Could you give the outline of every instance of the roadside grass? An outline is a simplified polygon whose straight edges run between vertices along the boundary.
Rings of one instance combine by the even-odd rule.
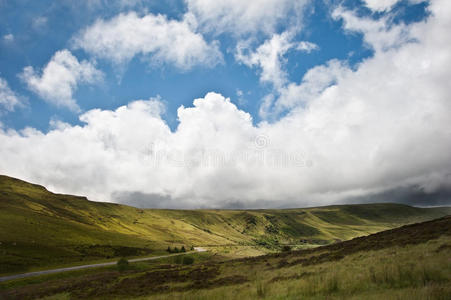
[[[115,271],[117,267],[113,266],[108,266],[104,267],[101,267],[93,269],[85,269],[58,273],[41,275],[32,277],[16,279],[3,282],[0,282],[0,291],[9,289],[18,288],[25,286],[38,284],[50,281],[64,279],[69,279],[77,277],[82,277],[88,275],[101,273],[107,271]]]
[[[86,277],[86,276],[106,273],[117,272],[117,266],[112,264],[111,266],[107,266],[90,269],[84,269],[51,274],[48,274],[25,278],[16,279],[3,282],[0,282],[0,291],[11,289],[53,281]],[[172,256],[160,258],[160,259],[136,262],[130,262],[127,270],[129,274],[125,274],[126,277],[132,274],[144,272],[164,266],[166,267],[181,264],[183,264],[183,260],[179,258],[185,255],[181,255],[179,256]],[[201,263],[209,261],[212,261],[212,254],[207,252],[202,252],[198,253],[191,253],[186,255],[192,257],[195,263]]]
[[[10,272],[0,273],[3,276],[32,272],[49,270],[62,268],[79,266],[89,264],[95,264],[112,262],[116,262],[119,258],[124,256],[118,255],[113,257],[109,256],[104,257],[100,256],[85,256],[78,259],[71,259],[66,257],[58,258],[52,260],[48,260],[46,264],[41,264],[38,266],[34,266],[28,267],[19,271]],[[167,255],[169,254],[165,251],[161,250],[155,250],[146,255],[142,255],[138,256],[134,255],[130,256],[124,255],[128,259],[143,258]],[[53,255],[58,255],[62,253],[58,252]],[[3,261],[8,257],[2,257]],[[51,255],[51,252],[46,254]],[[36,256],[36,253],[31,254]],[[31,252],[34,250],[28,250]]]

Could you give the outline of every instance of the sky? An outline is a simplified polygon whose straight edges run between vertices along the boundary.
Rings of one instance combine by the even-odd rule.
[[[396,202],[426,206],[451,204],[451,35],[451,2],[444,0],[176,0],[161,1],[127,0],[42,1],[20,0],[14,1],[0,0],[0,173],[43,185],[53,192],[86,195],[90,200],[122,203],[151,208],[274,208],[316,206],[343,203]]]

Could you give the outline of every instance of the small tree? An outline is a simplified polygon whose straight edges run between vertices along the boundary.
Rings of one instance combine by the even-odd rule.
[[[175,253],[179,253],[180,252],[178,248],[179,247],[174,247],[174,251]]]
[[[184,256],[183,259],[182,263],[185,265],[189,265],[194,263],[194,258],[190,256]]]
[[[121,258],[117,263],[117,267],[120,272],[124,271],[129,268],[129,263],[127,259],[123,258]]]
[[[186,250],[184,246],[181,247],[181,252],[186,252]]]
[[[171,246],[168,246],[166,251],[169,253],[173,252],[172,251],[170,247]]]
[[[194,246],[192,245],[190,249],[192,251],[194,251]]]

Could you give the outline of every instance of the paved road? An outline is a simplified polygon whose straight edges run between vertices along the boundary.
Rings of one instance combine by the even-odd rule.
[[[58,273],[63,272],[84,269],[101,267],[114,265],[118,262],[114,261],[115,262],[110,262],[94,264],[76,266],[72,267],[60,268],[56,269],[39,271],[26,273],[0,277],[0,282],[16,279],[48,274]],[[206,251],[204,248],[196,247],[194,251],[172,254],[168,255],[158,256],[143,258],[129,259],[128,262],[136,262],[152,260],[157,260],[157,259],[186,254],[196,252],[202,252]]]

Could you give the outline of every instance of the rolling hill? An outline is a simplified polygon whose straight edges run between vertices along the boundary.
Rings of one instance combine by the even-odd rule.
[[[407,299],[411,300],[434,299],[450,299],[451,295],[451,216],[425,222],[412,224],[343,242],[314,248],[225,261],[215,261],[211,257],[204,260],[199,253],[194,264],[186,265],[173,259],[157,262],[149,262],[132,265],[127,271],[119,271],[115,266],[86,272],[74,272],[56,276],[48,275],[33,279],[21,279],[0,284],[0,298],[9,299],[220,299],[385,299]]]
[[[44,187],[5,176],[0,176],[0,274],[27,271],[47,267],[110,259],[123,256],[137,256],[159,254],[169,246],[191,245],[208,247],[223,254],[229,252],[230,256],[245,256],[265,253],[281,249],[281,245],[293,245],[298,248],[305,248],[333,243],[373,233],[411,223],[435,219],[451,213],[451,208],[420,208],[397,204],[344,205],[299,209],[269,210],[172,210],[140,209],[128,206],[109,203],[94,202],[82,197],[51,193]],[[247,249],[243,253],[238,249]]]

